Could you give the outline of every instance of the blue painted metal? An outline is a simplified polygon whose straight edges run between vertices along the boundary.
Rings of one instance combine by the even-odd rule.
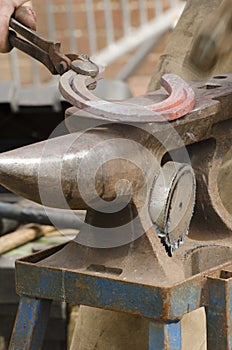
[[[88,269],[64,267],[47,263],[46,259],[62,249],[65,245],[61,245],[16,261],[17,292],[22,297],[12,342],[18,345],[9,349],[14,350],[40,349],[24,346],[32,338],[35,343],[37,335],[33,335],[44,331],[44,327],[48,312],[47,307],[51,303],[45,299],[77,303],[94,307],[136,314],[150,319],[149,332],[149,350],[182,350],[180,320],[185,314],[201,307],[207,307],[208,339],[208,350],[231,350],[231,341],[232,289],[232,273],[222,274],[217,278],[207,276],[218,276],[222,269],[232,270],[231,262],[211,269],[207,272],[197,274],[175,284],[165,285],[146,284],[129,278],[123,280],[120,275],[113,275],[90,271]],[[32,320],[32,325],[24,327],[28,320]]]
[[[203,306],[201,301],[202,287],[202,275],[197,275],[193,278],[184,280],[178,284],[163,286],[142,283],[134,280],[124,280],[119,276],[105,275],[81,269],[75,269],[60,267],[51,267],[41,263],[37,265],[37,260],[44,260],[47,254],[55,252],[54,250],[38,253],[32,257],[21,259],[16,262],[17,292],[20,295],[27,295],[33,297],[44,298],[75,303],[85,305],[89,305],[94,307],[126,312],[135,314],[155,320],[162,320],[166,322],[175,321],[181,318],[186,313]]]
[[[27,297],[21,297],[20,300],[18,311],[12,336],[9,348],[9,350],[37,350],[41,349],[48,319],[52,300],[39,299]]]
[[[93,306],[98,308],[102,308],[134,313],[146,317],[155,318],[159,319],[162,314],[162,289],[151,286],[133,283],[129,283],[126,281],[115,280],[110,277],[108,278],[101,276],[93,275],[77,271],[67,271],[55,269],[48,269],[42,266],[36,266],[17,263],[16,267],[17,277],[17,293],[21,295],[25,293],[32,297],[48,298],[61,301],[72,302],[79,304]]]
[[[206,307],[207,323],[207,338],[208,350],[228,350],[232,349],[232,272],[221,271],[220,277],[208,277],[209,289],[209,297],[208,306]]]
[[[164,319],[169,320],[181,319],[183,315],[201,307],[202,305],[202,287],[203,283],[202,279],[198,278],[191,278],[190,280],[186,280],[179,284],[174,286],[170,286],[166,291],[166,300],[162,301],[168,304],[168,308],[165,308],[162,315]]]
[[[181,350],[182,348],[181,331],[181,326],[180,321],[175,322],[171,323],[167,323],[154,321],[150,321],[149,324],[149,350]]]

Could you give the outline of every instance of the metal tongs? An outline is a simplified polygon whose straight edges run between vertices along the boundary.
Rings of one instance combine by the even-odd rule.
[[[73,54],[64,55],[60,51],[60,43],[49,41],[43,38],[36,32],[26,27],[12,18],[10,22],[9,41],[12,46],[17,48],[28,54],[45,65],[52,74],[57,74],[61,75],[59,82],[59,89],[63,97],[72,105],[76,107],[76,110],[84,109],[89,114],[85,114],[85,118],[89,117],[95,119],[124,123],[126,122],[133,123],[170,122],[183,116],[189,112],[193,107],[195,102],[195,94],[191,86],[174,74],[167,74],[162,77],[161,84],[165,89],[169,95],[164,101],[153,103],[151,98],[146,98],[146,105],[128,101],[115,101],[115,102],[103,100],[88,91],[96,87],[96,81],[100,78],[104,67],[98,66],[89,59],[87,55]],[[26,39],[18,37],[16,32]]]
[[[51,73],[55,75],[57,74],[62,75],[69,70],[72,70],[79,74],[86,75],[91,77],[95,77],[98,74],[99,70],[98,66],[90,60],[88,56],[83,54],[64,54],[60,52],[61,43],[49,41],[45,39],[36,32],[25,26],[13,18],[11,18],[9,28],[9,42],[11,46],[16,48],[22,51],[44,64],[48,68]],[[16,36],[18,32],[21,37]],[[23,36],[26,40],[22,39]]]

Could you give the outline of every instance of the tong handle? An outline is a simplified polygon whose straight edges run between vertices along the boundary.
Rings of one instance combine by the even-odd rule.
[[[60,52],[60,42],[53,42],[45,39],[36,32],[29,28],[24,25],[11,17],[9,25],[9,41],[10,45],[22,51],[44,64],[49,70],[53,74],[64,74],[67,70],[71,69],[75,71],[80,74],[88,75],[94,77],[98,74],[99,70],[97,65],[90,60],[86,55],[74,54],[76,55],[65,55]],[[17,33],[21,35],[23,38],[18,37]],[[26,40],[22,39],[25,38]]]
[[[10,30],[9,33],[8,39],[11,46],[16,48],[32,57],[40,62],[46,66],[52,74],[58,74],[58,73],[50,59],[48,54],[43,50],[38,47],[35,46],[29,42],[22,39],[18,37],[14,31]]]
[[[29,28],[24,25],[13,18],[11,18],[9,24],[9,34],[8,39],[11,46],[16,48],[34,58],[46,66],[52,74],[60,74],[56,67],[52,61],[51,57],[51,53],[56,51],[58,54],[60,46],[60,43],[56,43],[49,41],[45,39],[36,32]],[[21,35],[23,38],[18,37],[17,33]],[[25,38],[26,40],[22,39]]]
[[[49,41],[45,39],[36,32],[28,27],[27,27],[13,18],[11,18],[10,21],[9,26],[16,32],[39,48],[40,48],[48,53],[50,49],[51,45],[56,45],[51,41]]]

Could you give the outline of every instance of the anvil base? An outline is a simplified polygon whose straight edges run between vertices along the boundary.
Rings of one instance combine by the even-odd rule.
[[[17,291],[21,297],[16,321],[11,340],[10,350],[39,349],[43,341],[43,337],[52,300],[69,302],[134,314],[136,314],[149,319],[149,350],[177,350],[182,349],[180,320],[185,314],[201,307],[206,309],[208,350],[220,350],[231,349],[231,318],[230,311],[232,307],[232,261],[217,266],[202,272],[185,272],[189,276],[175,283],[170,283],[157,277],[144,282],[142,263],[138,264],[135,271],[125,276],[120,264],[125,247],[113,248],[110,253],[115,262],[115,266],[103,264],[96,263],[93,257],[98,255],[100,249],[84,247],[73,241],[32,255],[16,261]],[[184,248],[177,253],[187,260],[190,253],[191,242],[187,240]],[[210,254],[210,248],[207,242],[198,248],[206,254]],[[214,247],[215,259],[221,249],[221,254],[225,256],[224,246]],[[192,260],[201,259],[200,254],[196,256],[196,250],[192,249]],[[135,252],[142,244],[142,236],[135,245]],[[81,265],[81,259],[88,249],[87,259]],[[109,254],[109,250],[101,249],[101,256]],[[67,255],[68,251],[76,254]],[[128,261],[129,270],[131,265]],[[150,271],[153,276],[154,271]]]

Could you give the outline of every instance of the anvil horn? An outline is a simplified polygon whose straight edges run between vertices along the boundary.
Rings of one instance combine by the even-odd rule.
[[[141,138],[133,141],[133,127],[126,131],[124,126],[122,131],[120,124],[114,127],[111,125],[81,133],[74,133],[58,137],[0,154],[0,183],[6,188],[28,199],[48,206],[60,208],[84,209],[97,203],[104,205],[117,198],[121,200],[126,196],[139,192],[146,184],[147,179],[154,176],[154,158],[148,150],[141,145]]]

